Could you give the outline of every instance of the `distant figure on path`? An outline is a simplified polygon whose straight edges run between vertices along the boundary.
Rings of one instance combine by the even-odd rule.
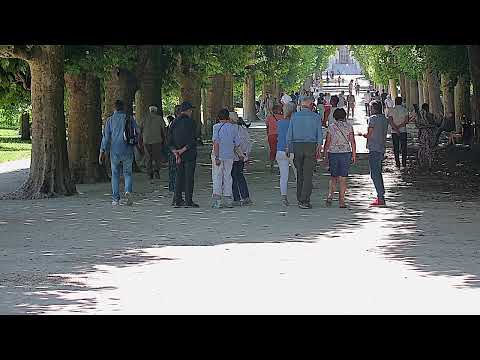
[[[336,122],[328,127],[324,150],[325,159],[328,163],[331,176],[329,183],[329,189],[326,201],[326,206],[331,206],[333,197],[336,190],[336,184],[339,183],[339,208],[345,208],[345,194],[347,187],[347,179],[351,162],[355,164],[356,158],[356,143],[352,125],[347,122],[345,109],[336,109],[333,115],[335,118]]]
[[[111,177],[112,193],[112,206],[118,206],[120,199],[119,187],[120,175],[120,167],[122,165],[125,182],[125,197],[129,206],[133,205],[132,191],[133,187],[132,167],[134,156],[134,148],[139,139],[137,124],[132,114],[127,114],[124,110],[124,103],[120,100],[115,101],[115,112],[107,119],[103,133],[99,158],[99,163],[102,164],[105,160],[105,156],[108,150],[110,150],[110,155],[112,175]],[[132,139],[134,144],[127,143],[127,139]]]
[[[189,208],[193,207],[196,208],[200,206],[193,202],[194,178],[196,164],[197,154],[196,127],[195,123],[192,118],[193,107],[190,102],[184,101],[180,106],[180,115],[172,122],[169,132],[169,141],[168,145],[175,157],[176,161],[175,205],[174,206],[178,208],[183,206]],[[183,199],[182,190],[185,189],[185,199]]]
[[[353,93],[353,89],[354,85],[353,79],[351,79],[348,86],[349,92],[349,94],[352,94]]]
[[[351,109],[352,115],[352,120],[354,117],[355,99],[355,97],[353,94],[349,94],[347,97],[347,118],[349,117],[350,111]]]
[[[370,101],[372,100],[371,97],[370,90],[367,90],[364,97],[364,102],[366,115],[368,118],[371,114],[370,113]]]
[[[278,132],[277,129],[277,121],[283,118],[282,111],[282,107],[277,104],[273,106],[273,110],[271,114],[267,117],[266,121],[267,131],[267,137],[270,151],[269,152],[270,169],[273,174],[274,162],[276,157]]]
[[[329,114],[327,119],[327,123],[326,126],[328,127],[335,122],[334,116],[333,115],[334,111],[338,108],[339,98],[337,95],[333,95],[330,100],[330,104],[331,106]]]
[[[419,131],[418,135],[419,147],[417,154],[417,167],[422,168],[431,169],[433,164],[435,143],[436,141],[436,120],[434,114],[430,113],[428,104],[424,103],[419,111],[418,106],[414,106],[416,115],[416,119],[415,123]]]
[[[360,85],[356,79],[355,84],[356,97],[357,96],[359,96],[360,92]]]
[[[289,172],[289,165],[291,165],[296,179],[297,181],[297,174],[295,166],[293,162],[294,156],[293,152],[287,152],[288,148],[287,143],[287,134],[291,117],[295,110],[295,104],[289,103],[283,106],[284,118],[278,121],[277,125],[278,129],[278,137],[276,158],[280,171],[280,190],[282,199],[282,203],[284,206],[288,206],[287,192]]]
[[[339,101],[338,100],[338,105],[336,105],[340,108],[344,108],[346,105],[346,100],[344,94],[344,92],[343,89],[338,97]]]
[[[287,134],[287,154],[293,150],[294,154],[294,163],[297,170],[297,198],[299,207],[303,209],[311,209],[310,197],[312,192],[312,180],[314,164],[315,160],[320,157],[323,141],[323,136],[320,116],[310,110],[313,100],[311,97],[306,97],[302,100],[301,107],[301,111],[295,113],[291,118]]]
[[[395,107],[388,112],[388,118],[392,131],[392,139],[394,151],[395,160],[397,168],[400,168],[400,148],[402,153],[402,164],[405,169],[407,161],[407,132],[406,125],[409,120],[408,112],[402,104],[402,97],[395,97]]]
[[[165,123],[162,116],[158,115],[158,107],[152,104],[149,108],[149,112],[145,117],[140,127],[140,130],[142,137],[145,156],[145,162],[147,174],[151,180],[154,178],[160,179],[160,170],[162,159],[162,152],[166,142],[165,127]],[[154,162],[155,166],[152,166]]]
[[[368,126],[368,132],[362,135],[367,139],[367,147],[369,151],[368,158],[371,177],[377,193],[377,198],[369,205],[374,206],[385,206],[385,191],[382,170],[382,163],[384,159],[385,147],[388,125],[388,121],[382,113],[382,107],[381,102],[376,100],[371,103],[372,116],[369,117]]]
[[[341,83],[342,79],[340,75],[339,75],[337,79],[338,83],[339,88],[341,85]]]

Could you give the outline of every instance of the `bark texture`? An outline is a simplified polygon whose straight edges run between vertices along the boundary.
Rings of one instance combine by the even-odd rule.
[[[76,193],[76,188],[70,173],[67,149],[64,107],[64,47],[60,45],[40,45],[34,56],[27,60],[30,66],[32,82],[31,87],[32,111],[32,150],[30,172],[26,181],[17,191],[2,197],[12,199],[34,199],[64,195],[72,195]]]
[[[108,178],[103,167],[98,164],[98,156],[102,134],[102,129],[100,79],[92,74],[82,73],[77,75],[65,74],[65,80],[67,89],[68,103],[68,142],[67,144],[70,168],[73,180],[77,183],[93,183],[101,181],[106,181]]]
[[[402,97],[404,102],[406,102],[406,93],[405,76],[402,74],[401,73],[399,77],[400,85],[400,89],[401,97]]]
[[[105,98],[103,112],[103,122],[113,113],[114,109],[115,101],[119,99],[123,101],[128,111],[132,111],[133,103],[135,98],[136,86],[136,80],[134,74],[127,69],[121,68],[116,68],[110,72],[105,82]]]
[[[410,79],[410,99],[411,105],[415,104],[420,106],[419,103],[418,87],[418,83],[416,79]]]
[[[454,79],[452,79],[446,74],[441,74],[441,85],[443,96],[443,106],[445,115],[449,114],[451,112],[455,114],[454,101]]]
[[[429,97],[428,96],[429,102],[429,106],[430,112],[437,116],[443,116],[443,108],[440,96],[440,81],[438,76],[436,72],[435,72],[430,69],[427,70],[428,91]]]
[[[477,132],[477,143],[480,139],[480,88],[480,45],[469,45],[468,48],[469,60],[471,79],[473,86],[472,109],[472,121],[476,124]]]
[[[230,73],[226,73],[224,76],[224,86],[223,103],[223,107],[228,108],[230,112],[234,110],[233,97],[233,80],[234,82],[233,75]]]
[[[201,110],[201,89],[200,78],[197,72],[194,71],[192,67],[187,64],[183,66],[180,75],[180,85],[181,101],[187,101],[191,102],[194,107],[192,117],[196,124],[197,138],[201,139],[202,135]]]
[[[422,104],[425,103],[423,91],[424,83],[423,85],[423,80],[417,80],[418,86],[418,90],[419,106],[421,107]]]
[[[243,94],[243,100],[244,120],[248,122],[257,120],[255,104],[255,76],[253,72],[248,72],[245,79],[244,83]]]
[[[424,103],[429,103],[429,99],[428,84],[427,74],[425,72],[423,75],[423,95]]]
[[[405,98],[406,104],[408,109],[410,109],[412,105],[411,100],[410,92],[411,88],[410,81],[411,83],[411,79],[407,77],[405,77]]]
[[[204,114],[204,121],[206,121],[206,136],[211,138],[213,125],[216,122],[218,113],[224,106],[223,102],[224,100],[224,87],[225,79],[224,75],[218,74],[210,77],[210,84],[207,89],[206,100],[206,106]]]
[[[398,95],[397,84],[396,79],[389,79],[389,92],[391,96],[392,100],[396,100],[395,99]]]
[[[470,82],[466,80],[464,76],[459,76],[456,84],[454,90],[454,105],[455,111],[456,127],[457,131],[460,131],[461,127],[462,116],[465,115],[470,118]]]
[[[24,140],[30,140],[31,138],[31,134],[30,117],[28,113],[23,113],[21,116],[21,139]]]

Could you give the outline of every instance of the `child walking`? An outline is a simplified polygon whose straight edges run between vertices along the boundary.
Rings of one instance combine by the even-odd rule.
[[[219,122],[213,126],[213,134],[212,139],[213,143],[212,158],[212,179],[213,185],[212,208],[232,207],[232,175],[231,175],[234,158],[234,153],[239,150],[240,139],[235,125],[230,122],[229,113],[229,109],[221,109],[218,115]],[[239,158],[243,162],[243,153]]]

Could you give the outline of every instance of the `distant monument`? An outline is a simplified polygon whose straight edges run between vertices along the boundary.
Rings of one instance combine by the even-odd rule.
[[[361,68],[359,63],[351,55],[347,45],[339,45],[335,55],[330,58],[329,63],[327,69],[329,72],[334,71],[335,76],[337,76],[339,72],[343,75],[358,75],[362,74]]]

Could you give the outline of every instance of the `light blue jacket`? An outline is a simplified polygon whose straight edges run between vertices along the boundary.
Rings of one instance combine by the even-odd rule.
[[[287,142],[289,151],[293,151],[292,143],[310,143],[323,144],[322,118],[317,114],[303,107],[301,111],[293,113],[287,133]]]
[[[124,138],[125,123],[126,115],[123,111],[115,111],[112,116],[107,119],[103,132],[103,136],[101,144],[101,150],[107,153],[109,149],[111,153],[118,155],[122,155],[133,154],[134,146],[127,144]],[[133,117],[132,121],[133,127],[138,131],[137,123]]]

